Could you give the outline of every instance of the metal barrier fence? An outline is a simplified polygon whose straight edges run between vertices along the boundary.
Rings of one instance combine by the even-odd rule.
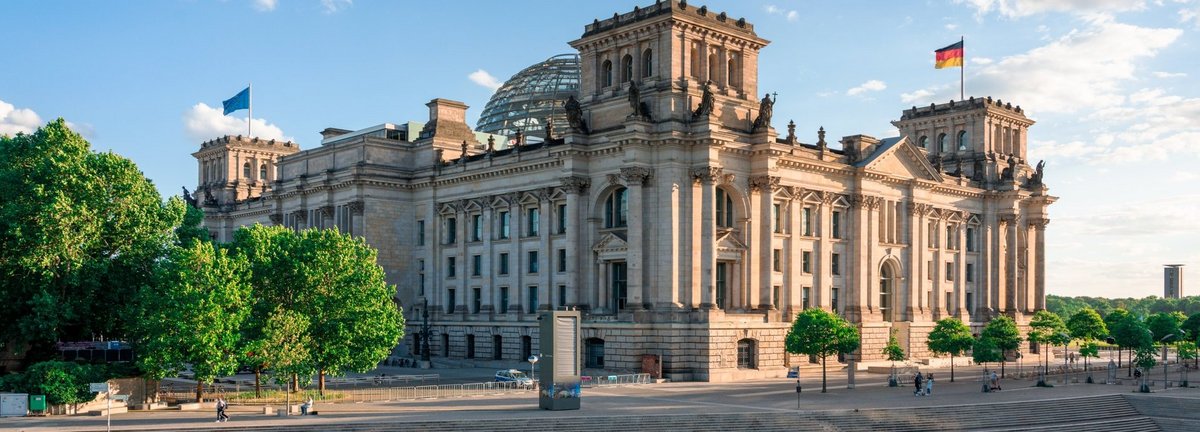
[[[649,374],[641,374],[610,375],[602,376],[582,376],[582,383],[583,387],[590,387],[614,385],[648,384],[652,382]]]

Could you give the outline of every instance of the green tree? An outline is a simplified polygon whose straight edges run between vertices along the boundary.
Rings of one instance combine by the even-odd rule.
[[[1002,315],[991,320],[981,333],[981,336],[988,338],[997,348],[1001,350],[1003,355],[1001,360],[1002,374],[1004,376],[1005,366],[1009,351],[1017,349],[1020,345],[1022,339],[1016,324],[1011,317]]]
[[[181,211],[172,207],[182,206],[183,217],[181,223],[175,230],[176,244],[181,246],[190,244],[194,240],[207,241],[211,240],[210,233],[207,228],[202,226],[204,215],[203,210],[192,206],[177,197],[173,197],[167,205],[172,208],[172,213],[179,213]]]
[[[858,329],[840,317],[834,314],[819,308],[810,308],[798,314],[785,338],[785,348],[788,353],[795,354],[814,355],[821,358],[822,368],[822,393],[826,392],[827,375],[826,370],[826,357],[838,353],[851,353],[860,346],[860,341]]]
[[[1091,379],[1089,358],[1098,358],[1098,348],[1093,342],[1107,336],[1108,330],[1103,320],[1095,310],[1089,307],[1085,307],[1072,314],[1066,324],[1066,325],[1072,337],[1084,341],[1080,348],[1080,355],[1084,358],[1085,368],[1088,372],[1089,380]],[[1084,347],[1089,347],[1096,350],[1095,355],[1084,355]]]
[[[1080,345],[1079,353],[1085,360],[1085,369],[1087,373],[1087,383],[1093,383],[1092,374],[1088,364],[1089,359],[1099,357],[1099,346],[1095,342],[1089,341]]]
[[[93,153],[88,142],[69,129],[65,121],[58,119],[30,134],[0,137],[0,275],[0,315],[12,320],[0,329],[0,340],[18,357],[24,355],[28,363],[55,356],[54,342],[68,340],[90,340],[95,336],[122,338],[130,327],[128,306],[137,289],[151,279],[155,263],[175,235],[171,232],[183,218],[182,208],[165,204],[153,185],[131,161],[112,153]]]
[[[1187,339],[1193,341],[1200,341],[1200,312],[1197,312],[1188,317],[1180,327],[1182,331],[1186,331]]]
[[[262,371],[272,367],[271,363],[278,361],[276,350],[284,349],[282,335],[271,335],[267,330],[272,318],[282,313],[297,314],[294,325],[299,326],[302,319],[304,330],[304,361],[295,363],[290,372],[300,375],[311,376],[314,370],[307,358],[309,354],[306,347],[312,343],[307,334],[310,321],[300,303],[306,300],[300,296],[299,281],[297,277],[296,261],[292,258],[297,242],[296,232],[281,226],[268,226],[256,225],[236,230],[231,247],[236,254],[246,259],[249,264],[253,290],[251,312],[243,329],[243,345],[240,350],[244,364],[254,370],[256,395],[261,394]],[[308,370],[302,370],[301,365],[307,366]],[[274,378],[280,378],[277,372]]]
[[[1131,354],[1130,358],[1133,359],[1133,353],[1138,349],[1153,346],[1153,341],[1151,333],[1141,320],[1131,314],[1125,314],[1109,327],[1112,336],[1119,347],[1130,350]],[[1132,376],[1132,368],[1136,361],[1131,360],[1127,367],[1127,374]]]
[[[891,368],[889,380],[889,386],[896,386],[895,361],[903,361],[907,358],[903,349],[899,344],[894,331],[889,333],[889,341],[882,351],[882,353],[887,360],[891,361]]]
[[[1157,353],[1151,344],[1147,346],[1140,346],[1135,349],[1133,362],[1141,369],[1142,381],[1140,391],[1146,393],[1150,392],[1148,382],[1150,369],[1154,367],[1157,363],[1155,357]]]
[[[190,364],[197,384],[196,393],[198,401],[202,399],[203,384],[212,382],[215,378],[236,372],[239,358],[238,352],[242,325],[250,311],[249,302],[250,291],[248,266],[243,258],[230,255],[223,249],[206,242],[194,241],[190,246],[173,248],[156,272],[156,284],[145,286],[139,293],[140,317],[138,363],[152,379],[160,379],[177,373]]]
[[[1107,329],[1109,330],[1109,337],[1111,337],[1113,341],[1111,342],[1116,342],[1116,336],[1114,332],[1119,323],[1120,323],[1130,315],[1128,311],[1122,308],[1114,308],[1107,314],[1102,315]],[[1118,357],[1117,361],[1118,367],[1123,366],[1122,359],[1122,355],[1124,351],[1124,347],[1117,342],[1118,349]]]
[[[1169,335],[1173,335],[1173,340],[1184,340],[1180,327],[1188,318],[1180,312],[1159,312],[1146,318],[1146,326],[1152,333],[1154,341],[1158,342]]]
[[[243,347],[244,362],[254,366],[256,378],[255,388],[256,398],[261,396],[260,374],[263,370],[270,369],[273,381],[284,386],[290,378],[299,374],[311,375],[313,369],[309,361],[309,347],[311,343],[308,333],[310,326],[308,318],[298,312],[278,307],[265,317],[265,321],[256,326],[255,338],[248,341]]]
[[[1180,386],[1186,388],[1188,379],[1186,374],[1188,369],[1185,364],[1186,360],[1192,360],[1196,362],[1198,357],[1197,344],[1191,341],[1184,341],[1177,343],[1177,354],[1180,364],[1185,366],[1183,368],[1185,375],[1183,382]]]
[[[1050,345],[1060,341],[1065,338],[1061,335],[1067,333],[1067,327],[1058,315],[1046,310],[1036,312],[1029,323],[1030,329],[1027,335],[1027,340],[1032,343],[1046,346],[1041,349],[1044,360],[1044,370],[1048,372],[1048,357]],[[1044,385],[1044,382],[1039,382],[1039,385]]]
[[[928,336],[927,343],[928,348],[937,355],[951,355],[951,383],[955,380],[954,358],[963,354],[972,348],[975,343],[975,339],[972,335],[969,328],[957,318],[949,317],[938,321],[935,327]]]

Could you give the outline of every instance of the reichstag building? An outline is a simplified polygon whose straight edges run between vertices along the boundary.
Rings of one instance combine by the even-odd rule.
[[[914,358],[928,357],[925,339],[937,319],[956,316],[976,329],[1000,314],[1023,323],[1044,306],[1047,209],[1055,200],[1025,156],[1031,122],[1018,105],[982,97],[905,109],[894,123],[900,137],[826,137],[824,131],[800,131],[772,117],[774,102],[757,85],[759,54],[769,44],[743,19],[679,1],[665,1],[586,24],[582,36],[569,44],[577,53],[553,57],[519,73],[499,90],[473,129],[467,122],[467,105],[448,99],[431,100],[428,121],[380,125],[360,130],[324,129],[320,146],[301,151],[296,144],[228,135],[202,144],[196,154],[205,223],[220,241],[229,241],[235,228],[258,223],[295,228],[334,228],[362,237],[379,251],[379,259],[413,327],[429,312],[432,355],[454,359],[523,360],[538,343],[537,311],[568,307],[582,311],[585,367],[640,371],[646,358],[657,358],[668,379],[716,381],[782,376],[788,367],[808,360],[784,354],[784,337],[795,314],[806,308],[832,309],[860,327],[864,343],[853,359],[878,360],[891,332]],[[407,356],[417,330],[411,326],[398,353]]]

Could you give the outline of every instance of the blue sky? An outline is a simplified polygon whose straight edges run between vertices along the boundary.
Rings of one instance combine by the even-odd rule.
[[[759,36],[772,41],[760,56],[760,90],[778,92],[777,128],[794,118],[802,140],[813,140],[820,125],[836,137],[860,133],[889,137],[902,108],[957,98],[958,69],[933,70],[933,50],[966,37],[967,95],[997,97],[1022,106],[1038,123],[1031,129],[1030,159],[1047,159],[1047,183],[1061,200],[1052,207],[1048,238],[1048,291],[1057,295],[1137,296],[1162,295],[1162,263],[1184,263],[1194,273],[1200,268],[1200,85],[1200,0],[938,0],[908,1],[707,1],[708,8],[753,22]],[[603,1],[419,2],[328,0],[278,0],[70,2],[17,0],[0,2],[5,64],[0,70],[0,134],[26,131],[59,116],[68,120],[100,150],[111,150],[133,159],[166,195],[196,183],[196,165],[190,155],[203,139],[244,131],[245,110],[224,118],[218,110],[221,101],[254,82],[255,135],[293,139],[306,149],[317,145],[323,127],[354,129],[381,123],[426,119],[425,101],[441,96],[470,104],[469,117],[476,118],[492,92],[487,78],[500,82],[531,63],[571,50],[567,42],[581,35],[585,24],[650,2]],[[1195,282],[1185,293],[1200,292]]]

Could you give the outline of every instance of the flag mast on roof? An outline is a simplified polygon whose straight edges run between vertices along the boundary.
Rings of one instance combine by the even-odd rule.
[[[960,41],[935,51],[935,69],[940,69],[950,67],[960,67],[960,100],[965,100],[965,72],[964,47],[965,37],[960,37]]]
[[[223,114],[227,115],[242,109],[248,109],[247,126],[247,137],[251,136],[252,106],[252,98],[251,94],[252,82],[246,88],[231,98],[223,101]]]

